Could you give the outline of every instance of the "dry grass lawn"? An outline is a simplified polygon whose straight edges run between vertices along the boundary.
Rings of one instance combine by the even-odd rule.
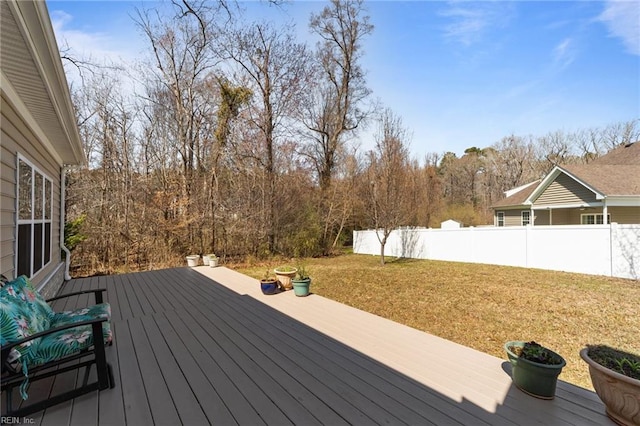
[[[419,260],[392,259],[382,267],[377,256],[347,254],[336,257],[304,260],[312,278],[312,292],[505,359],[502,347],[507,340],[534,340],[560,353],[568,362],[560,378],[583,387],[592,389],[586,364],[579,358],[579,351],[588,343],[602,343],[640,354],[640,282],[587,275],[488,265]],[[260,279],[267,268],[273,269],[278,263],[255,265],[235,265],[234,269]]]

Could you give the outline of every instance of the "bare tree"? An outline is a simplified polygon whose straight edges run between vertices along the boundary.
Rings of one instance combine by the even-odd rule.
[[[320,14],[312,15],[310,22],[311,31],[321,38],[317,53],[319,64],[319,81],[310,95],[302,117],[310,142],[308,153],[314,163],[318,175],[320,186],[323,190],[328,190],[337,161],[336,157],[348,134],[356,130],[367,116],[368,111],[363,104],[370,92],[366,84],[365,73],[359,63],[362,53],[362,40],[374,30],[365,9],[363,0],[352,1],[332,0],[330,5],[326,6]]]
[[[180,179],[180,193],[177,199],[179,222],[184,228],[190,251],[202,252],[209,248],[203,233],[208,208],[207,169],[210,152],[215,142],[215,109],[218,104],[219,94],[215,69],[218,60],[212,47],[216,39],[216,12],[225,7],[224,3],[191,2],[183,1],[172,1],[174,16],[170,18],[152,10],[138,11],[137,24],[146,36],[151,47],[152,57],[144,70],[147,93],[146,102],[153,127],[149,130],[166,139],[156,140],[155,144],[167,145],[170,157],[179,158],[181,173],[170,175]]]
[[[381,264],[385,264],[384,248],[391,232],[403,224],[408,216],[408,200],[411,195],[409,191],[410,180],[407,169],[410,165],[407,136],[407,130],[403,127],[401,119],[393,113],[390,109],[386,109],[381,116],[377,133],[375,150],[369,152],[368,159],[368,171],[367,176],[369,180],[368,193],[368,208],[379,241],[381,245]]]
[[[245,154],[259,164],[264,171],[265,185],[263,204],[265,230],[269,251],[274,253],[276,245],[276,231],[277,225],[276,190],[278,172],[276,162],[278,142],[290,128],[290,123],[299,103],[300,95],[309,81],[308,66],[309,55],[305,45],[296,42],[291,31],[276,29],[268,24],[257,24],[232,33],[225,45],[225,53],[236,63],[238,78],[255,94],[250,112],[249,123],[255,130],[259,146],[250,148]]]

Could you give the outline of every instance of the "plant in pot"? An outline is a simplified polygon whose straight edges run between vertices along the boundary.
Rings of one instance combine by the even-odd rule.
[[[309,290],[311,279],[306,268],[303,266],[299,266],[297,270],[296,276],[292,280],[292,284],[294,292],[296,296],[304,297],[309,295]]]
[[[604,345],[587,345],[580,353],[581,358],[588,364],[593,387],[605,406],[607,414],[617,423],[624,425],[640,425],[640,356]]]
[[[535,342],[510,341],[504,344],[504,347],[512,367],[512,380],[517,387],[526,393],[535,397],[543,399],[553,399],[555,395],[555,391],[557,383],[557,379],[566,362],[560,355],[542,346]]]
[[[199,255],[187,255],[186,258],[188,266],[193,267],[198,266],[198,262],[200,257]]]
[[[206,255],[206,257],[208,260],[208,265],[213,268],[218,266],[219,260],[219,259],[215,254],[211,253],[211,254]]]
[[[280,285],[283,290],[292,290],[292,278],[297,274],[297,268],[289,266],[281,266],[274,269],[274,272]]]
[[[263,294],[267,295],[271,295],[276,293],[278,289],[278,282],[276,278],[270,274],[268,270],[266,270],[264,275],[260,282],[260,287]]]

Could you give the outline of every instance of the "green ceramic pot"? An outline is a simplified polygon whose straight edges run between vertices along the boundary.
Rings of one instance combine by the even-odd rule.
[[[311,280],[312,279],[308,278],[307,279],[299,280],[292,280],[293,289],[296,296],[304,297],[309,295],[309,289]]]
[[[554,399],[557,381],[562,369],[566,364],[566,360],[554,352],[562,360],[562,364],[553,365],[543,364],[531,361],[517,356],[510,348],[515,346],[518,347],[523,347],[525,342],[519,341],[510,341],[503,345],[512,366],[512,380],[517,387],[526,393],[535,397],[543,399]]]

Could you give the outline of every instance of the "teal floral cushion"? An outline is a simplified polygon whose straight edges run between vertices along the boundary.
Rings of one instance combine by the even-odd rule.
[[[0,345],[12,343],[39,332],[49,329],[51,325],[51,318],[54,314],[50,307],[32,286],[26,277],[22,276],[0,287]],[[12,349],[7,367],[14,371],[21,368],[18,360],[26,354],[35,341],[29,341]]]
[[[51,325],[51,320],[55,313],[38,292],[34,289],[29,281],[25,276],[22,276],[4,285],[0,290],[0,298],[2,302],[2,310],[7,312],[10,316],[21,322],[22,327],[22,332],[29,334],[20,335],[18,339],[49,329]]]
[[[51,320],[51,327],[58,327],[69,323],[78,322],[99,318],[111,319],[111,311],[109,303],[101,303],[85,308],[78,309],[73,311],[66,311],[54,314]]]
[[[51,328],[59,327],[67,324],[100,318],[104,318],[110,321],[111,315],[111,309],[109,303],[103,303],[84,308],[79,309],[72,311],[68,311],[57,313],[55,313],[51,323]],[[109,321],[108,321],[102,323],[102,327],[104,342],[105,344],[109,344],[112,340],[112,333]],[[91,326],[82,326],[77,328],[69,329],[66,331],[73,331],[78,330],[84,327],[89,327],[89,331]],[[93,338],[91,336],[91,343]]]
[[[85,325],[52,333],[40,338],[38,344],[32,347],[27,358],[28,366],[33,367],[45,364],[76,353],[89,348],[93,345],[93,334],[91,325]],[[108,322],[103,322],[102,327],[103,335],[105,339],[105,343],[111,341],[112,336],[110,327]]]
[[[22,276],[4,285],[0,290],[0,342],[3,346],[20,340],[36,333],[72,323],[101,318],[111,319],[110,305],[105,303],[72,311],[55,313],[34,288],[26,277]],[[27,399],[26,390],[29,368],[45,364],[91,347],[93,343],[92,325],[85,325],[56,332],[19,345],[12,349],[4,368],[14,372],[22,371],[26,377],[21,388],[22,399]],[[102,322],[102,332],[105,344],[112,342],[112,333],[109,321]]]

